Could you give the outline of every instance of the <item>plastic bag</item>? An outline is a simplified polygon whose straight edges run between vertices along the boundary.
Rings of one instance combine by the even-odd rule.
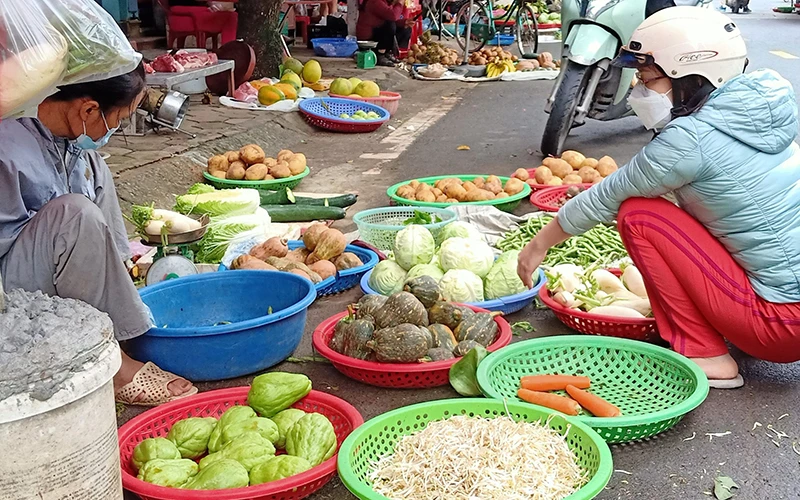
[[[142,60],[142,56],[134,50],[112,16],[93,0],[38,0],[50,23],[67,39],[69,54],[68,66],[62,84],[70,84],[107,79],[125,74],[134,70]],[[7,3],[13,0],[0,0]]]
[[[68,63],[68,45],[66,40],[49,22],[45,14],[36,3],[27,1],[0,0],[0,32],[4,34],[0,41],[0,117],[4,119],[16,116],[27,109],[34,107],[55,91],[66,71]]]

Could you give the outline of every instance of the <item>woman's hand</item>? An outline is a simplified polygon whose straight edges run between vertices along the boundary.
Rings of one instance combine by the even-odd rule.
[[[563,230],[558,222],[557,216],[544,227],[539,232],[525,247],[521,252],[518,258],[518,262],[517,271],[520,278],[529,290],[533,285],[532,275],[545,259],[547,252],[550,248],[567,240],[571,235]]]

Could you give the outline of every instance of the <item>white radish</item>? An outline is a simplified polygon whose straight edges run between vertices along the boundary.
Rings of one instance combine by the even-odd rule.
[[[619,290],[610,294],[609,295],[619,301],[632,301],[639,300],[643,299],[643,298],[635,294],[624,288],[621,290]]]
[[[633,293],[640,297],[644,298],[648,297],[641,272],[635,266],[631,265],[624,268],[622,277],[622,281],[625,287]]]
[[[614,305],[602,306],[591,309],[588,314],[599,316],[628,318],[635,318],[640,319],[645,318],[645,316],[633,309]]]
[[[156,220],[154,219],[149,221],[145,227],[145,233],[149,235],[156,236],[160,236],[165,223],[165,222],[161,220]]]
[[[626,291],[622,281],[609,271],[603,269],[599,269],[592,272],[591,277],[597,282],[599,289],[609,294],[613,294],[617,292]]]
[[[644,316],[649,316],[652,312],[650,301],[647,299],[641,298],[631,300],[625,300],[615,301],[612,306],[623,307],[628,308],[636,311]]]
[[[553,295],[553,299],[560,304],[566,307],[571,308],[576,308],[580,307],[583,303],[575,298],[572,293],[565,291],[561,291]]]
[[[180,219],[173,219],[165,222],[163,227],[166,227],[169,234],[176,234],[185,233],[191,231],[191,225]]]
[[[172,211],[160,209],[153,209],[152,219],[169,222],[168,227],[170,234],[175,234],[192,231],[200,228],[201,226],[200,222],[185,215]]]

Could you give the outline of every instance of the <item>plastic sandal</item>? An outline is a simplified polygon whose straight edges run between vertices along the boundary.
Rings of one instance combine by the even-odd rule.
[[[168,384],[181,377],[161,369],[152,362],[147,362],[134,376],[131,382],[120,388],[115,395],[116,401],[127,405],[148,406],[156,406],[197,394],[198,390],[195,386],[186,393],[179,396],[173,396],[168,389]]]
[[[735,378],[731,379],[710,379],[708,380],[710,388],[726,390],[729,389],[734,389],[741,388],[744,384],[743,378],[739,373]]]

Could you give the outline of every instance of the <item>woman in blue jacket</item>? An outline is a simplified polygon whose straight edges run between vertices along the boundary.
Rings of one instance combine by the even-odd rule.
[[[556,216],[522,251],[517,270],[528,283],[533,270],[542,262],[549,248],[598,224],[615,221],[633,261],[642,272],[660,334],[677,351],[693,359],[707,375],[713,388],[735,388],[743,384],[736,362],[729,354],[726,340],[752,356],[774,362],[793,362],[800,359],[800,149],[794,141],[798,128],[796,98],[790,84],[773,71],[761,70],[745,75],[746,47],[738,29],[727,17],[711,9],[671,7],[652,15],[636,31],[614,64],[638,68],[639,82],[629,102],[646,127],[661,132],[624,167],[564,205]],[[671,192],[677,197],[678,207],[660,197]]]

